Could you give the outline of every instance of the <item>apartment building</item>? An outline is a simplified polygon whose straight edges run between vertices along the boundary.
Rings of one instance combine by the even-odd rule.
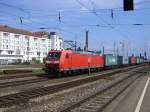
[[[55,32],[42,32],[44,31],[36,32],[32,32],[21,29],[14,28],[4,25],[0,25],[0,64],[6,64],[13,63],[19,61],[24,62],[29,61],[38,60],[41,62],[43,61],[43,57],[44,57],[47,55],[48,51],[52,49],[57,50],[63,49],[62,44],[63,42],[59,35]]]

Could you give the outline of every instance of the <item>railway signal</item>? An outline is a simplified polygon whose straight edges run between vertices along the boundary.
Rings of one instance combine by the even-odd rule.
[[[129,11],[134,10],[134,0],[125,0],[123,1],[124,11]]]

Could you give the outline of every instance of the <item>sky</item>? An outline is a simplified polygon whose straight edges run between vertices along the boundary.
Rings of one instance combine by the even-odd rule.
[[[125,54],[129,53],[129,55],[133,54],[138,55],[141,53],[144,54],[145,49],[149,58],[150,56],[150,14],[150,0],[134,0],[134,11],[123,11],[123,0],[0,0],[0,24],[4,25],[4,24],[12,27],[25,29],[31,31],[41,31],[40,27],[41,28],[46,28],[41,30],[50,32],[54,31],[58,32],[61,37],[65,40],[76,40],[78,45],[83,48],[85,44],[85,31],[88,30],[89,32],[89,50],[100,50],[104,45],[106,53],[112,53],[114,49],[118,48],[118,52],[121,54],[123,51],[123,44],[121,45],[120,43],[124,43],[124,49]],[[113,10],[113,19],[111,15]],[[134,25],[136,24],[143,24],[141,25]],[[21,24],[20,17],[22,21]]]

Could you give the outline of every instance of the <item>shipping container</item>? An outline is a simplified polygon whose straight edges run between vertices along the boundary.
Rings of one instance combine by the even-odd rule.
[[[136,57],[136,64],[140,64],[141,62],[141,61],[140,57]]]
[[[144,57],[140,57],[140,63],[144,63]]]
[[[135,65],[136,63],[136,57],[132,56],[130,56],[129,59],[129,65]]]
[[[128,65],[129,63],[129,58],[127,57],[123,57],[123,63],[124,65]]]
[[[111,66],[122,65],[123,63],[123,57],[121,56],[115,56],[111,54],[106,54],[105,57],[105,66]]]

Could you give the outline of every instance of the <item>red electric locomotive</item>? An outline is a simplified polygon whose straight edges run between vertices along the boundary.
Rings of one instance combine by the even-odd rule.
[[[104,57],[99,54],[95,54],[86,52],[77,52],[70,50],[53,50],[49,51],[49,52],[45,61],[45,69],[46,73],[61,73],[73,71],[88,70],[89,68],[92,69],[98,69],[104,67]]]

